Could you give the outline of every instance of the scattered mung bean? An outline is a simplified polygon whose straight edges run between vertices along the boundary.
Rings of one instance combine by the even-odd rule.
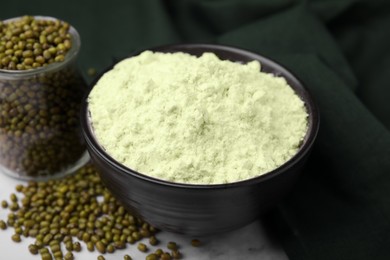
[[[158,242],[159,242],[155,236],[150,236],[149,239],[149,244],[154,246],[158,244]]]
[[[73,250],[77,252],[80,252],[81,250],[81,244],[78,242],[74,242],[73,245]]]
[[[150,235],[148,240],[151,245],[159,243],[156,235],[157,230],[140,219],[125,211],[122,207],[105,188],[100,180],[95,169],[90,165],[86,165],[74,174],[60,179],[43,182],[30,181],[25,185],[18,187],[22,203],[17,211],[8,214],[7,221],[12,222],[15,230],[15,240],[17,235],[21,240],[21,236],[29,236],[35,238],[35,242],[27,247],[31,254],[40,254],[43,259],[74,259],[73,253],[81,251],[83,242],[89,251],[96,249],[101,254],[114,252],[116,250],[126,248],[126,243],[134,243],[145,238],[141,234],[141,230],[148,230]],[[137,248],[142,252],[149,251],[145,243],[138,243]],[[159,257],[165,253],[159,249],[150,254]],[[73,238],[78,236],[82,238],[81,242],[73,242]],[[4,221],[0,221],[0,228],[7,225]],[[61,245],[65,248],[67,253],[61,251]]]
[[[0,220],[0,229],[5,230],[7,227],[7,225],[4,220]]]
[[[142,252],[146,252],[148,250],[147,246],[143,243],[139,243],[137,246],[137,249]]]
[[[200,240],[196,239],[192,239],[191,241],[191,245],[194,247],[199,247],[201,244]]]
[[[73,254],[71,254],[73,253],[69,251],[65,254],[64,259],[67,260],[73,260],[74,258]]]
[[[115,247],[111,244],[109,244],[106,249],[107,253],[111,253],[115,252]]]
[[[88,241],[90,242],[87,242],[87,250],[91,252],[93,252],[95,247],[93,242],[92,241]]]
[[[41,248],[39,251],[40,255],[41,254],[49,253],[49,252],[48,248]]]
[[[52,260],[53,259],[51,254],[49,253],[41,253],[41,259],[44,260]]]
[[[172,259],[170,254],[166,252],[165,252],[161,254],[160,259],[161,260],[171,260]]]
[[[104,253],[106,252],[106,248],[105,244],[101,241],[98,241],[95,245],[95,246],[98,252],[99,251],[100,253]]]
[[[21,227],[15,227],[15,233],[19,235],[22,235],[23,233],[23,231]]]
[[[63,256],[62,251],[55,251],[57,252],[53,252],[53,256],[56,258],[61,258],[61,260]]]
[[[173,250],[171,253],[173,259],[180,259],[181,257],[181,252],[177,250]]]
[[[145,259],[148,260],[158,260],[158,258],[159,258],[156,254],[152,253],[148,255],[147,255]]]
[[[67,241],[66,240],[65,245],[66,250],[71,251],[73,251],[73,245],[72,241]]]
[[[162,249],[160,249],[160,248],[156,250],[154,254],[155,254],[159,256],[160,256],[164,253]]]
[[[10,197],[11,202],[17,202],[17,200],[18,200],[16,195],[13,193],[12,194],[11,192]]]
[[[61,251],[60,244],[58,243],[53,243],[55,244],[51,244],[50,247],[50,248],[53,253]]]
[[[176,250],[177,248],[177,244],[174,242],[170,241],[169,243],[168,241],[167,248],[171,250]]]
[[[11,238],[12,238],[13,241],[19,243],[17,242],[21,242],[21,239],[19,234],[13,234]]]
[[[1,202],[2,209],[3,207],[4,209],[8,207],[8,202],[4,200]]]
[[[38,247],[36,245],[32,244],[31,243],[28,247],[29,250],[31,254],[35,255],[38,254]]]

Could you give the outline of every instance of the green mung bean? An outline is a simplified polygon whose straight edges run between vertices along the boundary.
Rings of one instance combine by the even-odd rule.
[[[141,238],[141,236],[139,232],[135,231],[134,231],[131,236],[137,241],[139,241]]]
[[[33,227],[35,223],[34,220],[25,220],[23,225],[26,227],[30,227],[29,228]]]
[[[127,254],[123,256],[125,257],[122,259],[127,260],[132,260],[132,258],[128,255]]]
[[[17,200],[17,196],[13,193],[11,194],[10,195],[11,202],[17,202],[18,198]]]
[[[126,240],[128,243],[133,244],[137,241],[131,236],[128,236]]]
[[[106,248],[105,244],[101,241],[98,241],[95,245],[96,249],[101,253],[105,253],[106,252]]]
[[[70,251],[66,253],[64,257],[65,260],[73,260],[74,258],[73,253],[72,255],[72,251],[71,253]]]
[[[63,256],[63,255],[62,251],[55,251],[54,253],[53,251],[53,256],[56,258],[62,258]]]
[[[37,247],[41,249],[44,245],[42,241],[43,240],[40,240],[36,239],[35,244]]]
[[[53,240],[58,241],[62,241],[63,239],[63,235],[59,233],[55,233],[54,237],[53,235]],[[54,232],[57,232],[57,230],[51,230],[52,234]]]
[[[13,219],[8,219],[7,221],[7,225],[13,227],[15,223],[15,220]]]
[[[36,229],[30,229],[28,235],[31,237],[36,237],[38,233],[38,230]]]
[[[13,211],[17,211],[19,208],[19,207],[18,203],[12,203],[9,207],[9,209]]]
[[[123,241],[118,241],[114,242],[114,247],[117,249],[122,249],[126,248],[126,243]]]
[[[13,234],[11,238],[12,238],[13,241],[18,243],[21,242],[21,238],[19,234]]]
[[[173,250],[171,253],[173,259],[180,259],[181,257],[181,252],[177,250]]]
[[[49,252],[48,248],[44,247],[46,248],[41,248],[39,251],[40,255],[41,254],[49,253]]]
[[[23,234],[23,231],[21,227],[16,227],[15,229],[15,233],[19,235]]]
[[[31,254],[35,255],[38,254],[38,247],[36,245],[32,244],[31,243],[28,247],[29,250]]]
[[[148,224],[125,211],[122,207],[103,186],[95,170],[91,165],[87,165],[74,174],[61,179],[44,182],[31,181],[19,188],[22,203],[17,211],[8,214],[7,220],[13,223],[16,233],[22,233],[18,237],[25,236],[35,237],[35,243],[29,246],[30,253],[39,252],[41,256],[54,259],[65,258],[67,254],[61,252],[61,244],[69,252],[79,252],[83,242],[89,251],[96,249],[99,253],[111,253],[117,250],[125,248],[127,243],[136,243],[135,237],[139,240],[145,239],[141,236],[142,230],[149,230],[150,234],[148,239],[152,246],[158,241]],[[138,243],[136,248],[145,253],[148,249],[144,243]],[[73,238],[80,235],[82,242],[73,242]],[[158,250],[154,253],[157,257],[162,254],[158,254]],[[97,197],[104,197],[99,201]],[[51,248],[51,254],[47,248]],[[2,224],[0,220],[0,229]]]
[[[171,260],[172,258],[170,254],[166,252],[165,252],[160,256],[160,260]]]
[[[199,247],[201,244],[200,240],[196,239],[192,239],[191,241],[191,245],[194,247]]]
[[[157,255],[152,253],[152,254],[147,255],[145,259],[148,260],[158,260],[159,258]]]
[[[73,250],[77,252],[80,252],[81,250],[81,244],[78,242],[74,242],[73,245]]]
[[[158,244],[158,242],[159,242],[155,236],[150,236],[149,239],[149,244],[154,246]]]
[[[51,251],[54,253],[62,250],[61,249],[61,248],[59,243],[53,243],[55,244],[51,244],[50,247]]]
[[[153,253],[156,254],[158,256],[160,256],[164,253],[162,249],[160,248],[158,249]]]
[[[4,209],[8,207],[8,202],[4,200],[1,202],[2,209],[3,207]]]
[[[142,252],[146,252],[148,249],[148,248],[144,243],[140,243],[137,245],[137,249]]]
[[[4,220],[0,220],[0,229],[5,230],[7,227],[7,225]]]
[[[52,260],[53,259],[51,254],[49,253],[45,253],[41,254],[41,259],[44,260]]]
[[[53,235],[49,233],[50,234],[46,234],[43,239],[42,242],[47,245],[49,244],[53,237]]]
[[[73,242],[72,239],[73,241],[72,236],[68,235],[67,235],[63,238],[63,242],[66,242],[64,243],[68,242],[72,243]]]
[[[95,247],[93,242],[92,241],[88,241],[90,242],[87,242],[87,247],[88,251],[93,252]]]
[[[16,184],[15,190],[19,192],[22,192],[23,188],[23,185],[22,184],[18,184],[17,186]]]
[[[73,245],[72,241],[67,241],[66,240],[65,245],[66,250],[71,251],[73,251]]]
[[[167,248],[171,250],[176,250],[178,248],[176,243],[171,241],[169,243],[168,241]]]
[[[109,244],[106,249],[107,253],[111,253],[115,252],[115,247],[111,244]]]
[[[142,228],[140,231],[140,235],[143,237],[149,237],[150,236],[150,232],[148,228]]]

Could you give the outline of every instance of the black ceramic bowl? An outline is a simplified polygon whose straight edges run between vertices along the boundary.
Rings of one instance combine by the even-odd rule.
[[[126,167],[109,156],[96,140],[94,135],[89,116],[87,100],[84,100],[81,119],[83,132],[91,158],[98,170],[105,185],[120,202],[131,211],[156,227],[165,230],[190,235],[208,235],[235,229],[253,221],[275,204],[289,191],[299,175],[313,145],[319,126],[319,115],[313,100],[301,82],[287,70],[273,61],[254,53],[232,47],[218,45],[200,44],[183,44],[152,48],[148,50],[163,52],[184,52],[196,55],[200,55],[205,52],[213,52],[220,58],[245,63],[257,59],[262,65],[262,70],[285,78],[290,85],[305,103],[309,116],[308,120],[309,126],[306,136],[297,154],[287,162],[278,168],[266,174],[247,180],[233,183],[216,185],[201,185],[179,184],[157,179],[144,175]]]

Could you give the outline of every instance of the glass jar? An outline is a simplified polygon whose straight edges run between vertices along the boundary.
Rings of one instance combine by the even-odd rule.
[[[24,179],[46,179],[64,175],[73,171],[85,164],[89,159],[81,133],[79,122],[79,112],[82,99],[85,94],[87,87],[76,65],[76,61],[80,47],[80,38],[76,30],[70,26],[69,31],[71,37],[72,45],[62,62],[55,62],[43,67],[27,70],[8,70],[0,69],[0,171],[17,178]],[[58,20],[54,18],[38,16],[34,19]],[[3,22],[6,23],[18,18],[14,18]]]

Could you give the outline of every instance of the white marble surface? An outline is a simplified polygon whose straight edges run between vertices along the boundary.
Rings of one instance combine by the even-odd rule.
[[[162,231],[157,234],[157,238],[161,241],[159,245],[151,248],[155,249],[165,247],[168,241],[176,241],[180,246],[180,250],[183,255],[183,259],[200,260],[204,259],[223,260],[235,259],[256,260],[286,260],[288,259],[282,248],[268,236],[261,221],[257,221],[238,230],[215,237],[201,238],[202,246],[195,248],[190,245],[191,238],[178,235]],[[22,243],[16,243],[11,240],[13,232],[13,228],[8,227],[6,231],[0,230],[0,259],[5,260],[9,260],[16,259],[20,260],[35,259],[40,259],[39,255],[32,256],[27,249],[28,245],[34,241],[32,238],[23,238]],[[4,199],[9,200],[9,195],[15,191],[15,186],[19,183],[25,184],[23,181],[16,180],[0,173],[0,202]],[[113,254],[104,254],[106,260],[123,259],[124,254],[129,254],[134,259],[145,259],[147,254],[139,252],[134,245],[127,245],[127,249],[118,250]],[[75,259],[85,260],[96,259],[99,253],[87,251],[85,245],[81,253],[75,253]],[[6,220],[7,215],[10,211],[0,208],[0,219]],[[66,252],[64,247],[62,252]],[[146,240],[144,242],[148,244]]]

